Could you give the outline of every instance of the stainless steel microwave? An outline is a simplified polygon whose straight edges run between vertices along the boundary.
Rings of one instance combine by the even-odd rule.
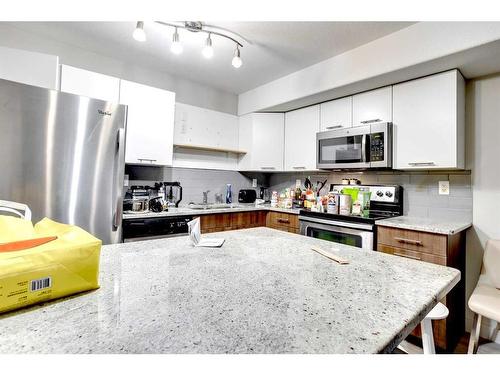
[[[392,168],[392,146],[393,124],[387,123],[379,123],[356,127],[321,132],[317,133],[317,169],[343,169]]]

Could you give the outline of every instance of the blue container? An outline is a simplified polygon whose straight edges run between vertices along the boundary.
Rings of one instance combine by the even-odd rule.
[[[231,184],[227,184],[226,187],[226,202],[227,204],[231,204],[232,202],[232,195]]]

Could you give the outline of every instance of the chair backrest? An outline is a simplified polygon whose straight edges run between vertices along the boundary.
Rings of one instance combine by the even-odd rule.
[[[4,200],[0,200],[0,214],[3,212],[7,212],[15,214],[15,215],[27,220],[31,221],[31,211],[27,205],[20,203],[9,201]]]
[[[483,258],[483,268],[482,272],[489,283],[490,283],[496,288],[500,288],[500,240],[487,240],[485,252]]]

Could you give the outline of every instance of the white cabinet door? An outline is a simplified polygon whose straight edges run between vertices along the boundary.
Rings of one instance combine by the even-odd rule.
[[[258,114],[253,114],[253,135],[252,162],[254,170],[273,171],[283,171],[283,153],[284,131],[284,115],[279,113]]]
[[[239,170],[246,170],[270,172],[283,170],[284,132],[284,114],[280,113],[255,113],[240,117],[239,130],[239,148],[248,152],[240,157],[239,164]]]
[[[181,103],[176,103],[175,120],[174,143],[195,146],[202,146],[225,149],[238,150],[238,117],[230,114],[185,104]]]
[[[61,65],[61,91],[107,101],[115,103],[119,103],[120,79],[115,77],[105,75],[66,65]]]
[[[393,86],[394,124],[394,169],[447,169],[464,168],[464,79],[457,70],[447,72],[399,84]]]
[[[372,123],[381,122],[392,122],[392,87],[390,86],[358,94],[352,97],[353,119],[353,126],[360,126]]]
[[[285,113],[285,159],[284,157],[285,170],[289,171],[312,170],[316,170],[316,134],[319,130],[320,126],[320,113],[319,105],[317,105]]]
[[[352,127],[352,97],[345,97],[320,104],[320,131],[325,131],[344,128]]]
[[[175,100],[175,93],[168,91],[128,81],[120,80],[120,103],[128,105],[126,149],[125,163],[152,165],[172,165]]]
[[[0,47],[0,79],[4,79],[30,85],[51,89],[58,89],[59,83],[59,58],[56,56],[4,47]]]

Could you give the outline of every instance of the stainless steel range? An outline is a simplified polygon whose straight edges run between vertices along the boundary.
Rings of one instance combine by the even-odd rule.
[[[301,210],[299,215],[300,229],[300,233],[307,236],[358,247],[367,250],[375,250],[376,242],[376,221],[381,219],[403,215],[403,187],[395,185],[372,186],[357,186],[361,188],[367,188],[371,191],[369,215],[366,217],[341,215],[337,214],[314,212],[307,210]],[[340,191],[344,187],[353,187],[349,185],[330,185],[330,191]]]

